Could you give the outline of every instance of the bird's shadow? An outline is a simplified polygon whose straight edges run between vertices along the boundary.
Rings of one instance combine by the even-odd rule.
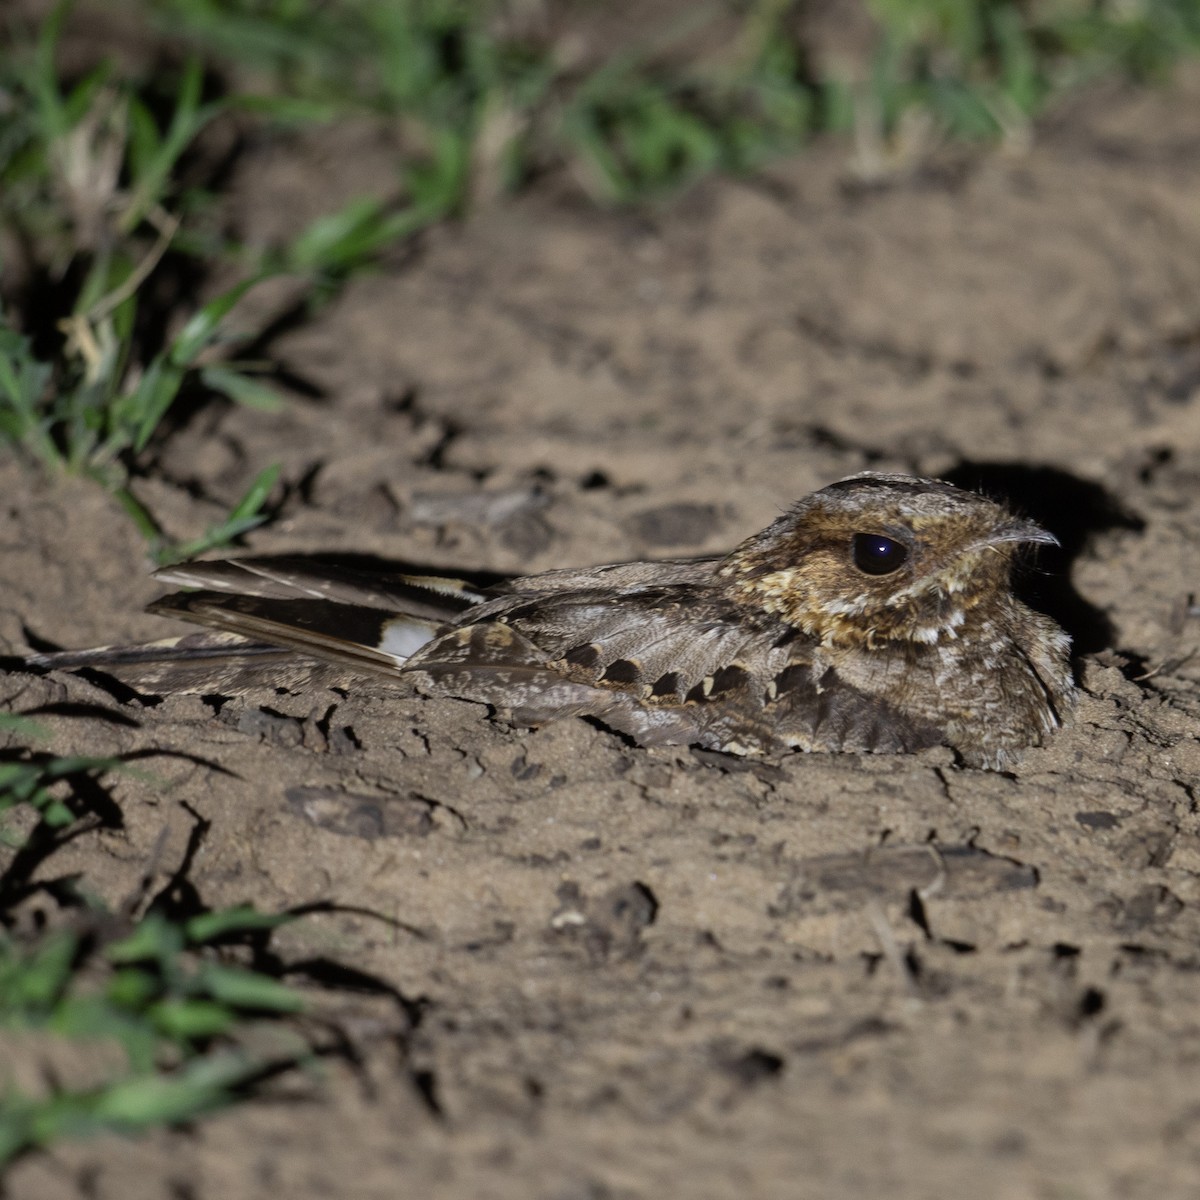
[[[975,491],[1001,502],[1024,517],[1030,518],[1057,537],[1059,547],[1041,546],[1031,569],[1019,572],[1013,584],[1019,596],[1032,607],[1056,620],[1071,636],[1076,657],[1111,647],[1116,631],[1104,612],[1080,595],[1071,581],[1070,568],[1095,535],[1113,530],[1142,531],[1145,522],[1124,506],[1103,486],[1054,467],[965,460],[941,477],[957,486]]]

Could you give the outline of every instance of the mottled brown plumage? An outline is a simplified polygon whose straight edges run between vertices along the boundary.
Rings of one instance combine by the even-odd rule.
[[[520,577],[483,592],[453,580],[403,575],[369,580],[345,571],[335,578],[297,561],[247,560],[170,568],[159,577],[204,591],[165,597],[156,610],[317,657],[407,677],[424,691],[485,702],[520,724],[534,724],[569,715],[589,715],[645,744],[688,743],[744,755],[788,750],[905,752],[945,742],[969,765],[1003,768],[1059,725],[1074,701],[1066,634],[1013,597],[1008,577],[1020,544],[1053,542],[1053,537],[984,498],[941,482],[898,475],[863,474],[819,490],[724,558],[619,564]]]

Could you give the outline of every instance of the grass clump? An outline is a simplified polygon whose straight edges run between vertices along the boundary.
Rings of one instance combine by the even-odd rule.
[[[55,1086],[40,1095],[25,1095],[0,1078],[0,1165],[22,1153],[67,1137],[106,1131],[127,1132],[187,1120],[232,1102],[243,1089],[273,1070],[297,1063],[305,1054],[297,1034],[292,1053],[268,1060],[237,1048],[236,1039],[251,1020],[301,1012],[304,1002],[299,994],[273,978],[245,968],[224,964],[209,957],[216,938],[201,927],[202,917],[181,924],[152,913],[130,923],[124,936],[106,942],[100,922],[42,936],[27,944],[0,933],[0,1029],[15,1033],[38,1034],[86,1053],[89,1044],[107,1044],[121,1049],[125,1063],[101,1083],[83,1087]],[[246,909],[207,914],[208,922],[221,921],[226,940],[232,932],[281,922]]]
[[[61,4],[33,42],[9,57],[0,71],[0,217],[7,281],[0,295],[0,440],[49,471],[91,476],[120,497],[151,541],[153,556],[161,561],[176,554],[128,486],[165,417],[180,400],[206,392],[267,409],[279,405],[278,397],[250,373],[224,356],[224,319],[256,278],[229,289],[193,313],[176,335],[168,336],[156,304],[163,262],[174,255],[185,211],[194,202],[180,182],[184,155],[222,106],[202,99],[202,72],[197,60],[186,63],[174,92],[165,97],[115,78],[112,66],[102,63],[69,88],[60,83],[54,56],[68,7]],[[232,537],[263,519],[265,473],[250,491],[259,503],[253,512],[241,503],[209,540]]]
[[[1200,7],[1192,0],[1035,0],[1026,4],[1008,0],[866,0],[879,29],[877,49],[869,76],[857,93],[860,120],[874,120],[887,135],[918,112],[944,137],[963,139],[1027,138],[1032,120],[1069,91],[1106,75],[1120,74],[1140,80],[1163,78],[1179,58],[1200,52]]]
[[[259,86],[258,106],[282,119],[333,121],[358,111],[397,120],[405,132],[397,166],[408,205],[398,230],[459,213],[479,194],[495,195],[564,168],[599,202],[631,203],[672,191],[713,170],[748,171],[774,155],[795,152],[816,134],[872,127],[885,139],[918,114],[941,138],[1011,138],[1065,91],[1108,72],[1160,78],[1180,56],[1200,52],[1200,10],[1193,0],[861,0],[875,31],[874,48],[847,63],[813,42],[798,0],[763,0],[664,7],[657,35],[642,15],[639,41],[593,50],[576,32],[587,27],[587,9],[549,2],[522,10],[491,0],[150,0],[163,29],[182,30],[189,44]]]
[[[106,911],[75,876],[37,882],[34,872],[65,844],[103,824],[100,814],[112,802],[105,789],[106,778],[126,768],[116,759],[60,757],[18,748],[0,756],[0,1039],[65,1049],[67,1061],[89,1057],[90,1047],[103,1047],[101,1079],[78,1084],[55,1082],[24,1090],[12,1079],[13,1060],[0,1069],[0,1165],[62,1138],[104,1131],[129,1131],[186,1120],[229,1103],[269,1074],[304,1061],[312,1053],[299,1033],[274,1038],[278,1048],[269,1056],[246,1049],[247,1036],[258,1026],[300,1013],[305,1006],[300,994],[269,974],[229,959],[229,946],[261,944],[288,917],[263,915],[246,906],[187,914],[171,911],[169,890],[148,901],[140,893],[115,912]],[[45,925],[22,918],[22,906],[43,890],[58,902],[57,917]],[[26,738],[40,731],[28,718],[0,713],[0,732]]]
[[[791,0],[759,0],[747,5],[703,4],[645,45],[620,46],[598,59],[571,34],[571,12],[559,13],[549,4],[523,22],[495,0],[343,0],[330,4],[276,0],[152,0],[164,28],[182,31],[191,44],[224,63],[235,64],[266,87],[256,106],[282,119],[332,121],[352,113],[371,113],[400,120],[405,144],[396,166],[408,204],[404,229],[459,214],[479,195],[494,197],[565,166],[599,202],[629,203],[675,189],[713,169],[745,169],[773,152],[797,148],[817,126],[814,86],[804,77],[801,48],[790,33]],[[737,33],[721,53],[690,62],[677,49],[698,30],[729,22],[732,13]]]

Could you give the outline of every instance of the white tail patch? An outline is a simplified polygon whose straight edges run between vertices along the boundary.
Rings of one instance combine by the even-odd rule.
[[[436,631],[437,626],[409,618],[395,618],[385,624],[377,649],[381,652],[393,657],[398,665],[404,662],[432,639]]]

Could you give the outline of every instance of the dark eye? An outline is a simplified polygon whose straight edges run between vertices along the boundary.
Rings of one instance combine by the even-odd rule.
[[[908,558],[908,551],[901,543],[881,535],[858,533],[853,536],[853,560],[856,567],[866,574],[877,576],[889,574],[899,569]]]

